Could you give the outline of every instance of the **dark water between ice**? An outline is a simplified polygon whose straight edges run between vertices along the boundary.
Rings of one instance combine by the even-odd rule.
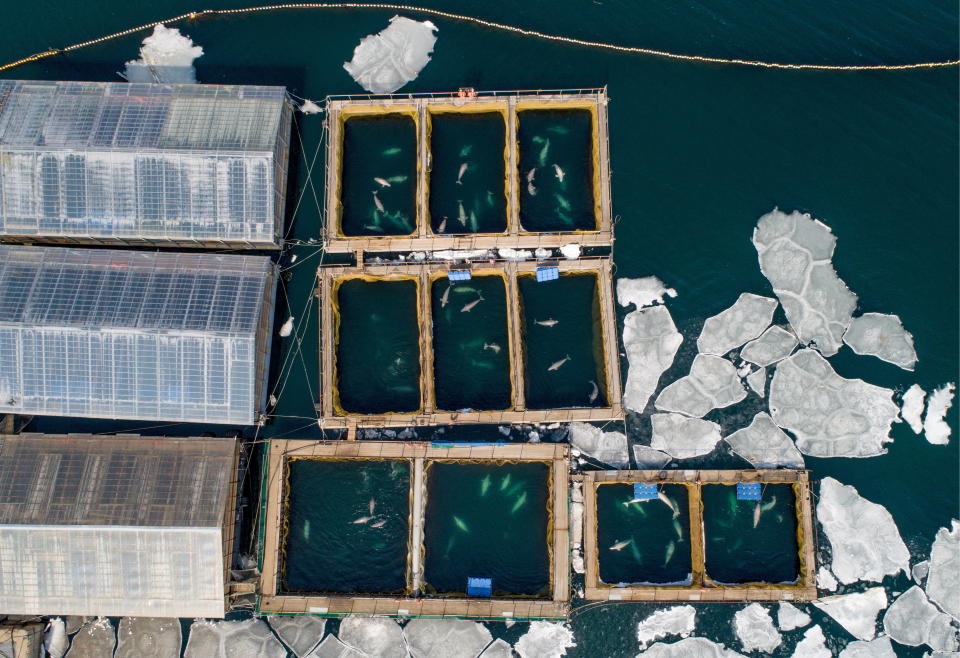
[[[742,291],[771,295],[749,238],[758,217],[775,206],[812,212],[832,227],[839,240],[834,262],[839,274],[860,297],[860,310],[897,313],[914,336],[920,361],[914,374],[843,349],[832,361],[840,374],[903,390],[916,381],[927,390],[958,378],[958,82],[956,69],[886,72],[812,72],[748,69],[663,60],[550,43],[435,18],[439,31],[433,61],[404,91],[438,91],[471,85],[483,90],[609,85],[613,208],[617,216],[616,277],[657,275],[680,293],[669,308],[686,340],[665,382],[687,373],[702,321],[733,303]],[[431,6],[548,32],[695,54],[818,63],[899,63],[957,58],[957,3],[890,0],[862,3],[710,0],[691,4],[662,0],[641,3],[613,0],[479,4],[458,0],[436,0]],[[342,68],[360,38],[383,28],[395,11],[289,11],[186,22],[182,28],[206,50],[197,67],[199,80],[214,83],[286,84],[297,95],[313,98],[361,91]],[[832,475],[890,510],[916,560],[926,559],[935,531],[958,515],[958,404],[947,415],[954,434],[948,447],[932,446],[899,423],[887,456],[867,459],[806,459],[814,480]],[[0,47],[4,62],[192,10],[253,4],[235,0],[135,3],[105,0],[97,4],[39,0],[5,4],[0,11],[7,29]],[[319,249],[307,245],[293,249],[298,258],[280,292],[278,316],[296,315],[302,340],[278,340],[270,388],[282,392],[276,416],[257,436],[319,437],[313,412],[318,357],[316,306],[309,307]],[[637,652],[636,623],[657,608],[644,604],[595,607],[573,616],[577,656],[633,656]],[[5,78],[115,80],[124,60],[134,58],[142,35],[133,35],[3,72]],[[252,438],[255,428],[37,418],[32,431],[142,431],[180,435],[237,430]],[[322,134],[321,119],[305,116],[293,136],[296,182],[291,184],[292,210]],[[737,605],[698,607],[698,633],[739,648],[730,626]],[[318,207],[308,185],[289,236],[305,241],[321,235]],[[742,405],[709,415],[729,432],[749,423],[757,401],[752,395]],[[817,610],[809,610],[836,653],[851,639],[847,632]],[[628,421],[630,439],[647,441],[651,424],[644,418]],[[515,642],[525,627],[490,624],[494,634]],[[799,635],[788,634],[777,655],[790,655]],[[322,204],[322,165],[312,178]],[[462,432],[488,441],[496,430]],[[900,576],[887,589],[904,591],[908,581]],[[924,650],[896,647],[900,655],[921,656]]]

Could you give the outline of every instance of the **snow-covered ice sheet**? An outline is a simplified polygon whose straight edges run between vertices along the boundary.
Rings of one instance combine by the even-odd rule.
[[[781,631],[789,631],[807,626],[811,621],[811,617],[791,603],[781,601],[778,606],[777,615],[777,625]]]
[[[655,401],[655,405],[659,410],[677,412],[694,417],[702,417],[713,409],[726,407],[743,400],[748,395],[734,366],[727,360],[717,356],[698,353],[691,366],[690,373],[672,383],[663,389]]]
[[[313,616],[287,616],[278,615],[266,617],[266,621],[287,647],[299,658],[304,658],[310,651],[316,647],[323,638],[326,626],[326,619]]]
[[[896,658],[896,655],[891,645],[890,637],[882,636],[870,641],[857,640],[850,643],[839,653],[839,658]]]
[[[515,649],[521,658],[555,658],[566,655],[566,649],[577,646],[573,633],[566,624],[541,621],[534,621],[530,623],[529,630],[515,643]]]
[[[694,631],[696,610],[692,605],[681,605],[656,611],[637,624],[637,638],[642,648],[655,641],[668,636],[677,635],[685,637]]]
[[[762,367],[746,375],[746,380],[749,386],[758,396],[762,397],[766,394],[767,372],[766,367]]]
[[[339,639],[344,643],[364,653],[382,658],[406,658],[407,654],[406,646],[403,632],[397,622],[389,618],[371,618],[348,616],[342,620],[339,632]]]
[[[431,257],[433,260],[452,261],[462,261],[473,259],[488,258],[492,256],[492,251],[482,249],[464,250],[453,250],[447,249],[433,251]]]
[[[735,632],[746,652],[759,651],[769,654],[781,644],[782,639],[780,634],[775,627],[768,610],[758,603],[753,603],[736,612],[734,618],[734,626]]]
[[[480,656],[480,658],[512,658],[513,654],[511,645],[502,639],[498,638],[487,647]]]
[[[634,459],[638,469],[658,470],[670,462],[672,458],[669,454],[643,445],[633,445],[633,451]]]
[[[630,410],[641,414],[657,387],[662,375],[672,364],[683,338],[677,329],[667,308],[662,305],[630,312],[624,319],[623,342],[629,365],[623,398],[623,404]]]
[[[476,658],[492,640],[491,632],[480,623],[463,620],[431,619],[414,619],[407,623],[403,630],[410,652],[414,658]]]
[[[899,317],[895,315],[875,313],[866,313],[853,319],[843,336],[843,340],[857,354],[874,356],[882,360],[896,365],[906,370],[913,370],[917,361],[917,356],[912,335],[904,327]]]
[[[804,464],[803,458],[791,439],[777,426],[766,412],[758,412],[749,426],[736,431],[724,438],[733,452],[742,457],[757,468],[803,468]]]
[[[819,625],[814,625],[804,633],[803,639],[796,646],[793,654],[793,658],[832,658],[832,652],[825,646],[825,638],[822,629]]]
[[[57,617],[50,620],[47,625],[44,632],[44,647],[48,655],[52,658],[62,658],[69,646],[69,641],[67,635],[65,621],[61,618]]]
[[[842,584],[850,584],[858,580],[879,582],[887,575],[895,575],[901,571],[909,573],[910,554],[900,535],[892,516],[884,507],[861,497],[853,486],[844,485],[830,476],[821,481],[817,514],[817,519],[822,525],[832,550],[833,560],[831,568],[833,573]]]
[[[953,651],[958,648],[956,631],[951,624],[951,618],[937,609],[928,599],[920,587],[913,586],[894,601],[883,617],[883,626],[886,633],[898,643],[909,646],[918,646],[925,644],[934,650]]]
[[[872,587],[862,592],[826,597],[812,604],[831,617],[856,638],[862,640],[872,640],[876,634],[877,614],[887,606],[887,599],[885,590],[881,587]]]
[[[330,633],[306,658],[367,658],[365,654],[344,644],[335,636]]]
[[[579,258],[581,253],[581,248],[579,244],[573,243],[562,245],[559,249],[564,258],[572,260]]]
[[[575,422],[568,425],[570,443],[584,453],[604,463],[617,468],[625,468],[629,466],[629,455],[627,438],[625,434],[618,432],[604,432],[600,429],[586,423]]]
[[[952,405],[955,386],[952,382],[931,392],[928,398],[926,415],[924,421],[924,429],[925,437],[930,444],[943,445],[948,444],[951,430],[945,419],[947,411]]]
[[[901,416],[908,424],[915,434],[920,434],[923,430],[923,424],[922,417],[926,393],[918,384],[914,384],[902,395],[901,410]]]
[[[683,639],[674,643],[656,643],[638,655],[646,658],[743,658],[743,655],[727,648],[723,645],[704,638],[695,637]]]
[[[838,589],[839,584],[831,571],[825,566],[820,566],[817,573],[816,580],[818,588],[828,591],[833,592]]]
[[[230,656],[238,658],[286,658],[287,652],[283,645],[278,641],[264,621],[257,619],[248,619],[243,621],[222,621],[214,622],[203,620],[197,620],[191,625],[188,640],[184,654],[185,658],[208,658],[212,656]]]
[[[116,642],[116,637],[114,629],[109,619],[99,618],[83,625],[74,636],[69,650],[66,655],[67,658],[100,658],[112,656]]]
[[[136,618],[124,617],[120,621],[117,633],[118,644],[114,658],[166,658],[170,656],[179,656],[181,652],[182,641],[181,628],[179,620],[166,618]]]
[[[775,324],[765,331],[761,336],[745,345],[739,354],[741,358],[762,367],[767,367],[789,356],[798,344],[796,336],[791,332]]]
[[[163,83],[195,83],[196,79],[193,61],[203,55],[202,47],[194,45],[192,39],[184,35],[176,28],[168,28],[161,24],[156,24],[152,34],[144,39],[139,52],[140,58],[125,63],[125,77],[129,82],[148,83],[158,82]]]
[[[943,610],[960,622],[960,521],[952,520],[950,530],[944,528],[938,529],[931,551],[929,569],[926,585],[926,595]]]
[[[715,423],[674,413],[656,413],[651,415],[652,431],[651,447],[664,452],[678,459],[684,459],[706,454],[712,451],[720,440],[720,427]]]
[[[732,306],[718,314],[706,319],[697,342],[699,353],[721,356],[751,340],[758,338],[770,324],[777,306],[777,301],[771,298],[743,292]]]
[[[804,345],[813,342],[824,355],[831,356],[841,347],[843,334],[851,322],[857,299],[835,272],[831,262],[836,242],[836,238],[828,226],[806,214],[795,212],[788,214],[776,209],[760,218],[753,235],[753,242],[758,254],[761,271],[770,282],[784,308],[787,319]]]
[[[621,278],[617,280],[617,298],[620,305],[627,308],[632,304],[638,309],[656,304],[664,304],[664,296],[673,298],[678,295],[674,289],[666,287],[660,279],[654,276],[635,279]]]
[[[507,247],[501,247],[497,249],[497,251],[499,257],[506,260],[525,260],[533,257],[533,253],[531,250],[521,249],[515,249]]]
[[[871,457],[887,453],[884,443],[892,441],[889,435],[892,423],[899,421],[899,408],[892,400],[893,391],[869,384],[861,380],[846,379],[838,375],[827,360],[814,350],[803,349],[778,364],[770,385],[769,404],[774,423],[791,431],[797,438],[797,447],[804,454],[819,457]]]
[[[390,19],[390,25],[377,34],[367,35],[354,50],[352,61],[343,64],[345,70],[366,90],[375,94],[387,94],[392,93],[416,78],[429,61],[437,38],[434,33],[439,29],[430,21],[419,22],[405,17],[395,16]]]

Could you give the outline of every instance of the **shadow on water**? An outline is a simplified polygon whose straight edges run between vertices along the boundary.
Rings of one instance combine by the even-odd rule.
[[[343,138],[341,180],[341,200],[342,206],[341,229],[345,236],[410,235],[416,228],[417,154],[416,126],[412,117],[404,114],[387,114],[375,116],[356,116],[348,118],[343,125]]]
[[[407,550],[409,523],[409,463],[400,460],[348,461],[297,459],[289,462],[289,479],[286,535],[284,539],[283,587],[286,592],[329,592],[392,593],[403,592],[406,587]]]
[[[597,222],[594,205],[593,120],[589,110],[525,110],[518,113],[518,134],[520,190],[520,223],[526,231],[555,231],[596,230]]]
[[[597,487],[598,553],[600,580],[606,584],[672,583],[689,582],[692,573],[689,533],[689,512],[687,487],[683,485],[661,485],[661,491],[673,504],[659,499],[633,502],[633,484],[604,484]]]
[[[424,577],[429,592],[441,594],[464,594],[468,577],[492,577],[495,596],[519,595],[530,596],[545,596],[549,588],[548,520],[549,516],[549,466],[544,463],[508,463],[497,465],[474,463],[449,463],[433,462],[428,465],[427,482],[427,505],[425,515],[425,546]]]
[[[435,391],[438,410],[476,409],[481,410],[503,410],[511,406],[510,357],[507,332],[505,286],[501,276],[475,276],[470,281],[454,282],[441,278],[432,283],[432,293]]]
[[[602,354],[602,336],[600,330],[600,314],[596,274],[564,274],[558,280],[540,283],[531,275],[520,275],[518,281],[521,303],[521,326],[523,331],[526,405],[532,409],[605,406],[607,402]]]
[[[336,298],[339,310],[337,334],[335,373],[340,405],[348,412],[364,414],[417,411],[421,406],[420,393],[419,330],[416,317],[417,285],[414,280],[374,281],[347,279],[340,284]]]
[[[796,532],[795,495],[790,484],[765,484],[761,501],[737,500],[735,485],[706,485],[702,487],[706,566],[707,576],[720,583],[746,583],[753,582],[784,583],[793,582],[799,577],[799,558]]]
[[[430,149],[431,158],[429,211],[432,231],[443,234],[484,233],[503,233],[506,229],[505,126],[503,116],[497,112],[477,113],[437,113],[431,115]]]

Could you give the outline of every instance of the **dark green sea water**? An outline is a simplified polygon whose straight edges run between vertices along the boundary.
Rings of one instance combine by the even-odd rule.
[[[812,72],[751,69],[669,61],[577,48],[435,19],[440,29],[433,61],[404,91],[439,91],[470,85],[484,90],[609,86],[613,208],[617,217],[616,276],[657,275],[680,294],[669,307],[686,340],[665,382],[687,373],[702,320],[729,306],[742,291],[771,294],[749,239],[757,218],[774,207],[809,211],[832,227],[839,240],[834,262],[840,276],[860,297],[860,310],[897,313],[914,336],[920,360],[914,374],[845,349],[831,361],[840,374],[903,390],[916,381],[927,390],[958,378],[958,82],[956,69],[889,72]],[[746,3],[727,0],[629,2],[614,0],[481,4],[459,0],[437,1],[433,6],[554,33],[696,54],[818,63],[897,63],[957,58],[956,3],[887,0],[865,3],[831,1]],[[291,12],[199,20],[180,26],[206,50],[196,70],[203,82],[281,84],[308,98],[361,91],[342,68],[360,37],[383,28],[392,11]],[[947,417],[954,433],[949,447],[931,446],[900,423],[886,456],[868,459],[806,459],[815,479],[833,476],[890,509],[915,560],[926,559],[935,531],[958,515],[957,405]],[[30,3],[6,3],[0,10],[6,28],[0,51],[5,61],[204,7],[187,1],[138,3],[104,0],[96,4],[40,0]],[[271,388],[281,391],[278,416],[259,433],[263,436],[318,437],[312,407],[317,387],[316,305],[310,303],[314,266],[323,258],[314,247],[302,246],[281,290],[279,316],[296,315],[301,341],[285,339],[274,349]],[[648,605],[612,605],[575,613],[576,656],[633,656],[636,652],[636,623],[655,609]],[[134,58],[142,35],[135,35],[4,72],[4,77],[114,81],[123,61]],[[149,428],[147,423],[38,419],[31,431],[145,431],[178,435],[237,429],[252,438],[254,429],[178,425]],[[323,131],[319,117],[305,117],[294,134],[297,182],[291,187],[292,212]],[[322,177],[315,175],[299,206],[289,236],[303,241],[319,237]],[[699,606],[697,633],[738,647],[729,624],[738,606]],[[759,405],[753,396],[740,405],[711,415],[727,432],[747,424]],[[810,609],[836,652],[851,639],[835,622]],[[649,420],[629,418],[631,439],[648,439]],[[515,642],[524,628],[491,624],[494,634]],[[889,591],[903,591],[909,583],[902,577],[887,580]],[[799,634],[791,633],[778,653],[789,656]],[[210,0],[208,7],[240,6],[242,0]],[[898,647],[902,655],[921,655],[923,651]]]

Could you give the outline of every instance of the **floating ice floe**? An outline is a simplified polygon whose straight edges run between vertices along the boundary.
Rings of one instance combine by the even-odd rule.
[[[921,584],[925,581],[929,573],[929,561],[922,561],[915,564],[911,567],[911,577],[916,583]]]
[[[867,313],[853,319],[843,336],[843,340],[858,355],[870,355],[910,371],[914,370],[917,358],[912,335],[904,327],[899,317],[891,314]]]
[[[564,258],[572,260],[579,258],[581,254],[581,245],[574,243],[562,245],[559,249]]]
[[[746,376],[746,380],[749,386],[758,396],[763,397],[766,391],[767,375],[767,368],[762,367]]]
[[[777,426],[766,412],[758,412],[749,426],[734,432],[723,439],[729,444],[733,452],[750,462],[755,468],[803,468],[804,464],[803,458],[791,439]]]
[[[698,354],[693,361],[689,374],[675,381],[662,390],[654,403],[658,410],[678,412],[693,417],[702,417],[713,409],[726,407],[741,401],[746,397],[747,393],[733,365],[725,359],[712,355]]]
[[[777,301],[771,298],[743,292],[732,306],[718,314],[707,319],[704,324],[697,342],[699,352],[721,356],[751,340],[758,338],[770,324],[777,306]]]
[[[892,648],[890,638],[882,636],[870,641],[857,640],[850,643],[839,653],[839,658],[896,658],[896,654]]]
[[[622,278],[617,280],[617,298],[620,305],[626,308],[632,304],[638,309],[656,304],[664,304],[664,296],[676,297],[677,293],[674,289],[666,287],[660,279],[654,276],[635,279]]]
[[[796,211],[789,215],[777,210],[760,217],[753,235],[753,243],[757,250],[761,271],[770,282],[784,309],[788,320],[802,342],[806,344],[813,342],[824,355],[831,356],[841,347],[843,335],[850,323],[857,303],[857,297],[836,274],[831,262],[836,240],[829,227],[821,222]]]
[[[65,628],[67,635],[73,635],[86,623],[93,620],[94,617],[67,615],[65,618]]]
[[[573,422],[568,425],[569,440],[572,445],[584,453],[604,463],[617,468],[625,468],[629,466],[629,455],[627,438],[625,434],[618,432],[604,432],[598,428],[582,422]]]
[[[513,654],[512,648],[510,644],[504,640],[499,638],[495,640],[481,653],[479,658],[512,658]]]
[[[894,601],[883,617],[883,626],[886,633],[894,640],[901,644],[909,646],[918,646],[925,644],[934,650],[945,651],[954,651],[958,648],[956,630],[951,623],[951,617],[939,611],[928,599],[921,588],[913,586]]]
[[[287,651],[270,630],[266,623],[261,620],[252,618],[244,621],[225,621],[213,622],[205,620],[197,620],[191,625],[184,658],[208,658],[212,656],[257,656],[261,658],[286,658]]]
[[[519,249],[515,249],[507,247],[501,247],[497,249],[497,251],[499,257],[506,260],[525,260],[531,258],[533,254],[532,250]]]
[[[45,630],[43,644],[49,658],[62,658],[68,648],[69,644],[64,619],[59,618],[54,618],[49,621]]]
[[[585,573],[585,569],[584,560],[581,552],[583,527],[584,506],[582,501],[573,500],[570,504],[570,515],[569,522],[571,530],[571,565],[576,573]]]
[[[797,438],[797,446],[802,453],[818,457],[871,457],[887,453],[884,443],[892,441],[889,435],[892,423],[899,421],[899,408],[892,400],[893,391],[869,384],[861,380],[846,379],[838,375],[827,360],[814,350],[803,349],[778,364],[770,385],[769,404],[773,420],[778,426],[790,430]]]
[[[307,658],[366,658],[367,655],[342,643],[336,636],[330,634],[312,651],[308,654]]]
[[[831,617],[856,638],[862,640],[872,640],[876,634],[877,614],[887,606],[887,597],[883,587],[873,587],[862,592],[828,597],[816,601],[812,604]]]
[[[160,658],[170,656],[180,656],[182,643],[182,636],[179,620],[166,618],[133,618],[125,617],[120,620],[117,634],[118,644],[113,658]]]
[[[787,602],[779,602],[777,613],[777,625],[781,631],[789,631],[807,626],[811,621],[811,617],[806,613],[802,611],[792,604]]]
[[[429,61],[437,38],[434,33],[439,29],[430,21],[419,22],[405,17],[395,16],[390,19],[390,25],[380,32],[363,38],[353,52],[353,59],[342,66],[366,90],[375,94],[387,94],[392,93],[416,78]]]
[[[833,654],[825,645],[825,638],[822,629],[819,625],[814,625],[804,633],[802,640],[797,644],[792,655],[793,658],[832,658]]]
[[[908,424],[915,434],[920,434],[923,430],[923,424],[922,417],[926,393],[918,384],[914,384],[902,395],[901,410],[901,416]]]
[[[720,440],[720,427],[716,423],[673,413],[656,413],[651,415],[652,431],[651,447],[664,452],[678,459],[684,459],[710,453]]]
[[[548,248],[538,247],[534,252],[535,257],[538,259],[546,259],[552,257],[552,250]]]
[[[798,344],[796,336],[791,332],[779,326],[773,325],[758,338],[747,343],[740,352],[740,358],[762,367],[767,367],[789,356]]]
[[[638,655],[650,658],[744,658],[742,654],[729,649],[723,645],[704,638],[695,637],[683,639],[674,643],[656,643]]]
[[[638,469],[658,470],[669,463],[672,459],[670,455],[659,450],[642,445],[634,445],[632,449],[635,462]]]
[[[202,47],[194,45],[192,39],[180,33],[177,28],[167,28],[161,24],[156,24],[152,34],[144,39],[139,52],[140,58],[125,63],[125,77],[129,82],[146,83],[195,83],[196,79],[193,61],[203,55]]]
[[[623,342],[629,366],[622,403],[630,410],[642,413],[657,387],[662,375],[672,364],[677,351],[683,340],[682,336],[678,331],[667,308],[662,305],[630,312],[624,319]]]
[[[84,624],[74,636],[65,658],[100,658],[104,656],[112,656],[116,643],[116,635],[110,620],[102,617]]]
[[[816,578],[816,583],[818,588],[824,590],[833,592],[838,589],[839,584],[830,570],[825,566],[821,566],[818,570]]]
[[[414,658],[476,658],[492,640],[491,632],[480,623],[463,620],[431,619],[413,619],[402,629],[410,652]]]
[[[960,521],[954,519],[951,523],[951,529],[942,528],[938,530],[931,551],[929,569],[926,585],[926,595],[945,612],[960,622]]]
[[[299,658],[303,658],[318,645],[324,635],[326,624],[326,619],[313,616],[268,616],[266,619],[269,625],[285,645]]]
[[[952,405],[955,387],[954,383],[949,383],[935,390],[928,397],[926,415],[924,421],[924,431],[925,437],[930,444],[943,445],[948,444],[951,429],[944,419],[948,410]]]
[[[782,643],[782,637],[775,627],[768,610],[758,603],[753,603],[735,613],[734,620],[734,629],[745,651],[750,652],[757,650],[766,653],[770,653]]]
[[[652,642],[671,635],[678,635],[685,637],[694,631],[696,609],[690,605],[682,605],[656,611],[637,624],[637,636],[641,649],[645,647]]]
[[[397,622],[392,619],[379,617],[371,618],[348,616],[342,620],[339,632],[339,639],[344,643],[366,654],[383,658],[405,658],[408,654],[403,632]]]
[[[313,101],[305,98],[299,108],[300,112],[306,115],[314,114],[323,112],[323,110],[318,104]]]
[[[566,649],[576,646],[573,632],[564,624],[540,621],[532,621],[529,629],[517,642],[514,647],[521,658],[555,658],[566,655]]]
[[[879,582],[887,575],[895,575],[902,571],[909,574],[910,554],[900,535],[891,514],[882,506],[862,498],[853,486],[844,485],[829,476],[821,481],[817,516],[830,543],[833,557],[831,571],[842,584],[850,584],[858,580]]]
[[[282,326],[278,332],[280,337],[288,337],[292,333],[294,322],[294,317],[290,316],[287,320]]]
[[[492,257],[492,252],[483,249],[463,250],[437,250],[432,252],[432,260],[457,261]]]

